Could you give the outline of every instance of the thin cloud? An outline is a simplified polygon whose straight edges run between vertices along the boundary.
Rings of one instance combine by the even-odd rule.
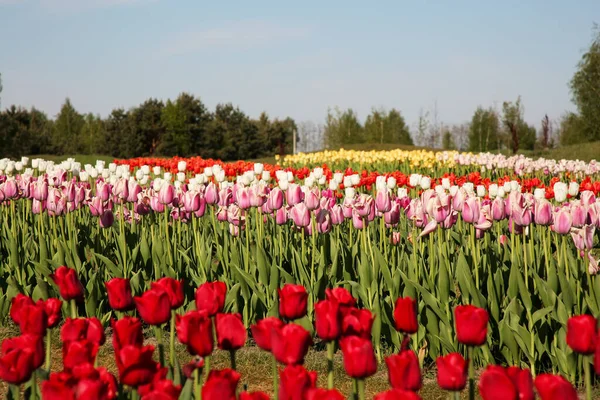
[[[139,4],[152,3],[159,0],[38,0],[38,3],[43,7],[50,10],[67,11],[80,11],[89,9],[113,7],[118,6],[135,5]]]
[[[193,30],[177,33],[167,41],[163,47],[162,52],[171,55],[177,55],[193,53],[207,49],[214,48],[245,49],[267,46],[287,41],[305,38],[311,33],[307,27],[293,27],[280,25],[265,21],[244,21],[242,22],[229,22],[220,26],[198,31]]]

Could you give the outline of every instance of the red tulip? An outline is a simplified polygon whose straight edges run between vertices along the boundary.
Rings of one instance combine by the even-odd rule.
[[[176,385],[170,380],[166,379],[166,377],[168,370],[163,368],[154,375],[153,379],[149,384],[138,387],[138,392],[142,399],[157,400],[178,400],[182,389],[181,385]]]
[[[75,318],[77,319],[67,318],[61,329],[61,340],[64,342],[86,340],[88,340],[101,346],[105,343],[105,336],[104,329],[100,321],[96,317],[90,318]]]
[[[20,309],[19,322],[20,330],[22,334],[28,334],[40,336],[44,336],[46,333],[48,316],[47,318],[44,305],[25,305]]]
[[[237,350],[244,346],[247,336],[247,332],[242,320],[240,313],[228,314],[219,313],[216,317],[216,330],[218,347],[223,350]]]
[[[305,356],[309,348],[312,344],[312,339],[310,333],[300,325],[292,324],[288,324],[279,329],[273,329],[271,338],[272,352],[276,360],[285,365],[291,365],[302,364]]]
[[[24,306],[32,306],[36,303],[29,297],[20,293],[13,297],[11,301],[10,316],[13,321],[18,325],[20,324],[20,317],[21,311]]]
[[[468,364],[461,354],[457,353],[451,353],[445,356],[439,356],[436,361],[437,371],[437,381],[440,388],[449,391],[460,391],[465,388],[468,374]]]
[[[343,336],[359,336],[366,339],[371,339],[372,326],[375,318],[371,311],[365,309],[349,308],[346,312],[343,318],[342,325],[342,330]]]
[[[154,346],[146,346],[140,347],[127,345],[115,352],[116,363],[119,374],[119,380],[121,384],[136,387],[150,383],[161,366],[153,360]]]
[[[202,400],[236,400],[236,394],[237,386],[241,377],[239,373],[230,369],[224,369],[222,370],[211,370],[207,379],[207,380],[202,389]]]
[[[56,327],[59,323],[61,319],[62,315],[62,300],[55,298],[50,298],[45,301],[39,299],[36,305],[44,307],[45,312],[47,317],[47,327],[52,328]]]
[[[317,334],[321,339],[327,341],[336,340],[341,336],[342,322],[342,315],[340,311],[339,304],[334,300],[321,300],[315,306],[315,326]]]
[[[569,346],[574,352],[586,355],[593,354],[596,348],[597,326],[597,322],[595,318],[590,315],[580,315],[569,318],[567,322],[567,332],[566,341]]]
[[[279,400],[304,400],[306,394],[309,389],[316,387],[317,374],[313,371],[307,371],[302,365],[289,365],[279,372],[280,379],[280,383],[278,397]]]
[[[19,349],[21,350],[28,349],[33,353],[33,368],[36,369],[42,366],[44,362],[44,344],[43,337],[41,336],[25,334],[20,336],[4,339],[1,346],[1,350],[4,355],[14,350]]]
[[[417,312],[417,302],[409,296],[404,298],[398,298],[395,305],[394,316],[396,330],[408,334],[412,334],[416,333],[418,329]]]
[[[270,396],[263,392],[254,391],[256,392],[244,392],[240,393],[239,399],[242,400],[270,400]]]
[[[75,300],[79,302],[83,300],[84,292],[83,286],[78,278],[75,270],[62,265],[52,274],[50,276],[56,284],[58,286],[61,297],[66,301]]]
[[[480,346],[485,343],[487,334],[488,314],[486,310],[470,305],[461,305],[463,306],[458,306],[454,309],[456,329],[457,338],[459,342],[468,346]]]
[[[410,350],[402,350],[399,354],[390,356],[385,359],[386,364],[388,368],[388,377],[390,385],[394,388],[415,391],[419,391],[422,385],[421,374],[418,360],[414,352]]]
[[[377,360],[376,360],[371,340],[356,336],[349,336],[341,339],[340,346],[342,351],[345,371],[348,376],[358,379],[364,379],[374,374],[377,370]]]
[[[307,312],[307,306],[308,294],[302,285],[285,284],[282,289],[278,289],[279,297],[279,311],[281,318],[283,318],[290,321],[304,317]]]
[[[152,289],[159,288],[163,290],[168,294],[170,303],[171,305],[171,309],[176,309],[182,306],[184,302],[183,282],[169,277],[159,279],[158,281],[152,283],[151,286]]]
[[[176,320],[176,327],[178,339],[182,344],[186,344],[189,352],[193,355],[197,355],[203,357],[210,355],[212,353],[214,345],[212,325],[212,321],[205,311],[191,311],[182,316],[177,315]]]
[[[117,385],[114,377],[103,368],[96,369],[90,364],[83,364],[74,368],[70,373],[65,372],[51,373],[49,379],[43,382],[41,386],[42,396],[44,400],[67,400],[79,398],[86,399],[111,400],[116,398],[117,394]]]
[[[218,313],[223,311],[227,288],[224,282],[216,281],[214,282],[207,282],[199,286],[195,294],[196,307],[198,311],[206,311],[211,318]]]
[[[98,344],[87,340],[83,340],[79,341],[71,341],[63,343],[63,365],[65,371],[70,371],[76,366],[84,364],[94,364],[98,351]]]
[[[167,292],[161,289],[154,288],[143,293],[142,296],[137,296],[133,298],[138,312],[143,321],[151,325],[159,326],[169,321],[171,317],[171,304]]]
[[[22,348],[24,349],[17,348],[3,355],[0,359],[0,380],[4,381],[10,384],[19,385],[29,380],[34,370],[34,354],[31,348]]]
[[[421,397],[416,393],[409,391],[398,389],[393,389],[388,391],[380,393],[374,396],[374,400],[421,400]]]
[[[572,384],[560,375],[544,374],[539,374],[535,380],[535,386],[540,396],[541,400],[576,400],[579,398],[575,389]]]
[[[275,317],[268,317],[261,320],[257,321],[257,323],[251,326],[251,330],[253,338],[256,342],[257,346],[266,351],[271,351],[271,343],[272,331],[280,329],[284,324],[281,320]]]
[[[342,287],[338,287],[333,289],[326,288],[326,298],[329,300],[336,300],[340,306],[342,313],[344,313],[347,308],[352,308],[356,306],[356,300],[352,296],[349,291]]]
[[[484,400],[488,400],[516,398],[524,400],[533,400],[535,397],[533,391],[531,376],[528,370],[522,370],[518,368],[506,369],[500,366],[493,365],[489,365],[482,374],[479,381],[479,390],[481,395]]]
[[[338,391],[334,389],[312,388],[314,389],[309,389],[306,393],[305,400],[345,400],[345,397]]]
[[[142,325],[139,319],[127,316],[118,320],[111,320],[111,324],[113,331],[113,346],[116,352],[125,346],[130,345],[137,347],[141,347],[143,344],[143,336]]]
[[[108,297],[108,301],[111,308],[116,311],[129,311],[134,309],[135,307],[134,301],[132,296],[132,292],[129,279],[119,278],[114,278],[105,283]]]

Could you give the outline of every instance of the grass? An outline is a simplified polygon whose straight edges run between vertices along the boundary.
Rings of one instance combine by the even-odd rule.
[[[88,164],[95,165],[97,160],[104,160],[107,164],[113,161],[115,158],[110,156],[102,155],[54,155],[43,154],[30,156],[29,155],[30,159],[37,158],[52,161],[59,163],[69,158],[74,158],[78,162],[79,162],[83,165]]]

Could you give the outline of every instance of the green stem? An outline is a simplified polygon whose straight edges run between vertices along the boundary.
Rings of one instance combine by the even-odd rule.
[[[160,364],[161,366],[165,366],[165,360],[164,349],[163,340],[162,335],[163,337],[162,327],[160,326],[155,326],[155,334],[158,345],[159,353],[159,358]]]
[[[450,396],[450,400],[454,399],[455,400],[460,400],[460,392],[458,391],[453,391],[455,392],[451,392]]]
[[[34,371],[31,376],[30,381],[30,385],[31,390],[30,391],[30,395],[29,400],[37,400],[37,393],[36,372]]]
[[[358,400],[358,379],[353,378],[353,386],[352,399],[354,400]]]
[[[71,318],[75,319],[76,318],[78,317],[77,308],[77,307],[76,303],[74,299],[72,299],[70,300],[71,312]]]
[[[588,356],[583,356],[583,362],[585,378],[586,396],[586,400],[591,400],[592,398],[592,387],[591,383],[590,364],[589,360],[590,361]]]
[[[332,340],[327,343],[327,365],[328,369],[327,382],[327,389],[334,389],[334,361],[335,345],[335,341]]]
[[[474,375],[473,354],[473,348],[472,346],[468,346],[468,360],[469,366],[468,364],[469,384],[469,400],[475,400],[475,390]]]
[[[137,400],[139,399],[139,395],[136,389],[132,388],[131,393],[131,399],[133,400]]]
[[[236,358],[236,354],[235,350],[230,350],[229,352],[231,369],[233,370],[237,370]]]
[[[361,400],[365,400],[365,380],[363,379],[359,379],[358,382],[358,399]]]
[[[175,367],[175,350],[174,352],[175,344],[175,323],[176,315],[175,310],[172,310],[171,314],[172,312],[170,323],[170,337],[169,358],[171,367]]]
[[[278,366],[276,358],[273,355],[272,360],[272,364],[273,384],[273,390],[276,398],[277,396],[278,398],[278,392],[279,392],[278,388],[279,384],[278,379]]]
[[[50,372],[51,366],[51,348],[52,330],[48,328],[46,335],[46,344],[45,365],[45,369],[49,372]]]
[[[20,387],[17,385],[11,385],[13,384],[9,385],[9,391],[13,400],[19,400],[20,398]]]
[[[202,387],[200,369],[199,370],[198,368],[194,370],[194,398],[197,400],[202,399],[202,396],[201,391]]]
[[[210,372],[211,365],[211,355],[204,357],[204,361],[205,379],[206,381]]]

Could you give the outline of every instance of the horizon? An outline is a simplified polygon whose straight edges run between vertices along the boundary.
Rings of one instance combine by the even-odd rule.
[[[566,111],[574,111],[568,84],[584,51],[590,44],[594,20],[590,15],[600,15],[600,4],[590,0],[577,2],[577,8],[563,2],[534,0],[523,4],[515,0],[498,5],[464,1],[459,4],[388,3],[376,7],[336,2],[321,5],[312,1],[296,7],[269,1],[251,5],[240,2],[228,6],[181,1],[178,8],[163,0],[0,0],[0,41],[3,51],[0,69],[4,89],[0,95],[3,110],[11,105],[35,107],[54,118],[67,96],[78,111],[106,116],[115,108],[130,109],[153,97],[163,101],[176,98],[182,91],[195,95],[211,110],[219,103],[232,103],[254,119],[263,111],[273,118],[291,117],[298,123],[306,121],[323,124],[329,108],[354,109],[362,122],[373,108],[399,109],[410,128],[414,129],[420,110],[432,112],[436,102],[439,122],[449,125],[469,122],[477,106],[501,108],[503,102],[522,98],[527,122],[537,127],[545,113],[556,122]]]

